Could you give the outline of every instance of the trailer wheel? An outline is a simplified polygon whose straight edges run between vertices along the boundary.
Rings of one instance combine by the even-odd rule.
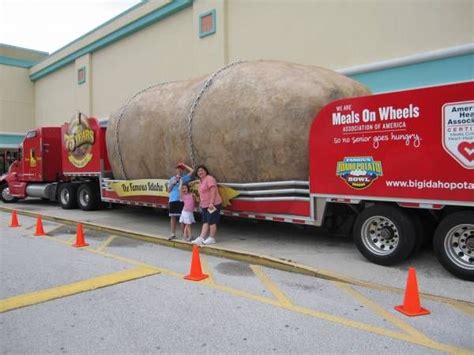
[[[77,190],[77,184],[69,183],[65,183],[60,186],[58,193],[58,199],[60,204],[63,209],[73,209],[77,207],[77,198],[76,194]]]
[[[78,204],[81,209],[86,211],[93,210],[97,209],[100,203],[100,195],[98,190],[95,184],[91,183],[85,183],[80,185],[77,192],[77,198]]]
[[[433,247],[436,256],[445,269],[454,275],[465,280],[474,281],[474,211],[461,211],[449,215],[444,218],[436,229],[433,241]]]
[[[420,216],[416,213],[413,211],[408,211],[409,215],[412,220],[413,225],[415,229],[414,238],[415,236],[415,245],[411,253],[411,255],[417,254],[422,248],[425,243],[426,237],[425,229],[422,221]]]
[[[360,252],[369,260],[380,265],[392,265],[400,262],[406,259],[414,249],[416,240],[415,236],[415,227],[412,219],[406,212],[395,206],[381,205],[375,205],[375,206],[367,208],[358,215],[354,226],[353,235],[355,243]]]
[[[11,196],[9,192],[9,188],[7,184],[3,184],[5,185],[0,186],[0,197],[3,203],[13,203],[19,200],[18,199],[18,198]]]

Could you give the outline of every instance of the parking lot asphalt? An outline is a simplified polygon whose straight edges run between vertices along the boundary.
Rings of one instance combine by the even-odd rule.
[[[46,219],[42,222],[47,236],[33,236],[37,225],[35,216],[19,215],[21,227],[9,229],[10,214],[0,210],[1,285],[0,290],[0,339],[4,353],[142,353],[165,352],[223,353],[227,352],[276,353],[473,353],[474,343],[469,332],[474,314],[472,306],[466,303],[451,303],[423,298],[423,306],[431,311],[430,315],[411,318],[400,314],[392,306],[402,303],[402,296],[391,291],[282,271],[258,265],[202,254],[201,261],[204,272],[211,277],[196,284],[182,279],[190,270],[190,250],[151,243],[114,234],[104,230],[84,229],[88,247],[72,248],[77,237],[76,226]]]
[[[473,283],[458,279],[443,269],[436,259],[429,246],[399,265],[387,267],[373,264],[365,259],[358,251],[349,237],[332,235],[319,228],[300,226],[262,221],[225,218],[218,231],[218,243],[208,249],[222,255],[226,251],[283,262],[289,265],[297,265],[321,277],[352,281],[356,283],[367,283],[395,289],[402,293],[406,284],[409,267],[415,267],[417,274],[419,290],[423,294],[470,302],[474,299]],[[130,234],[139,234],[161,241],[166,240],[169,233],[169,220],[164,212],[148,208],[123,207],[89,212],[78,210],[63,210],[55,203],[29,199],[13,204],[0,204],[0,208],[9,214],[12,208],[34,215],[40,214],[47,218],[57,219],[73,223],[81,222],[101,228],[110,228]],[[194,225],[193,235],[199,234],[199,225]]]

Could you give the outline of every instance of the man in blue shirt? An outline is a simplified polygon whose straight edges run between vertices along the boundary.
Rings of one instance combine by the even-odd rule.
[[[176,239],[176,226],[180,216],[183,209],[183,203],[180,199],[180,195],[179,186],[181,179],[184,185],[191,181],[194,169],[187,165],[183,163],[178,163],[176,167],[176,175],[172,176],[169,180],[168,184],[169,200],[169,210],[171,233],[169,240]],[[185,170],[187,170],[188,174],[185,174]]]

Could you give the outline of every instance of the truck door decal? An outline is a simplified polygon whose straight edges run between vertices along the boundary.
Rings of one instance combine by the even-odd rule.
[[[35,151],[34,149],[30,149],[30,157],[29,161],[30,163],[30,167],[36,167],[37,165],[37,161]]]
[[[67,152],[69,162],[78,168],[83,168],[92,160],[92,147],[95,141],[95,136],[93,131],[90,126],[88,117],[78,111],[78,114],[73,117],[67,126],[66,132],[64,136],[64,140]]]

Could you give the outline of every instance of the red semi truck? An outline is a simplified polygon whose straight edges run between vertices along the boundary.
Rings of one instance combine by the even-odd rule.
[[[391,265],[406,259],[428,239],[432,238],[436,256],[446,269],[460,278],[474,281],[474,81],[339,100],[324,107],[314,119],[309,134],[309,181],[287,181],[221,184],[220,188],[229,202],[222,211],[223,215],[342,229],[352,232],[357,247],[368,260],[381,265]],[[94,119],[80,115],[61,127],[42,127],[28,132],[22,146],[23,158],[15,162],[0,180],[1,199],[6,203],[29,197],[57,200],[64,209],[78,208],[92,211],[103,202],[167,208],[167,181],[158,179],[118,180],[113,178],[105,144],[105,129]]]

